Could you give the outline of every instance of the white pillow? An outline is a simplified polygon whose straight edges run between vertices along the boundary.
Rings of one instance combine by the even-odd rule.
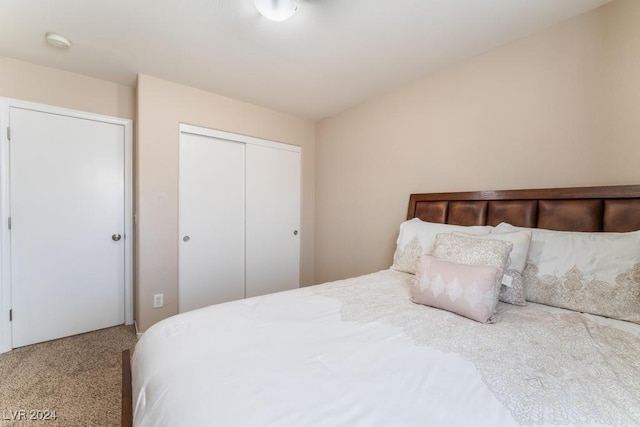
[[[468,233],[476,235],[489,233],[493,227],[489,226],[461,226],[438,223],[432,223],[423,221],[417,218],[403,222],[400,226],[400,232],[397,241],[397,247],[394,256],[394,260],[391,269],[412,274],[415,274],[418,258],[423,255],[428,255],[432,254],[437,234],[444,233],[451,233],[455,231]]]
[[[513,243],[513,248],[510,254],[508,263],[503,275],[502,284],[500,291],[500,301],[516,305],[522,306],[526,305],[525,289],[522,275],[525,269],[532,233],[530,230],[525,230],[505,232],[496,232],[494,228],[491,234],[474,236],[462,233],[454,233],[481,239],[499,240]]]
[[[606,233],[566,232],[538,229],[530,229],[533,234],[524,275],[526,298],[530,301],[608,317],[640,323],[640,232],[618,233]],[[494,228],[496,232],[522,230],[509,224],[503,223]]]

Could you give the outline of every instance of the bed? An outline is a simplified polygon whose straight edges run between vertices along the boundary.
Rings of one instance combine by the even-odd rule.
[[[123,425],[130,423],[132,406],[134,426],[383,426],[640,425],[640,239],[640,186],[599,187],[422,194],[411,194],[407,220],[401,227],[393,268],[355,278],[212,306],[175,316],[152,326],[139,340],[128,372],[128,353],[123,354]],[[453,295],[451,280],[443,286],[440,280],[454,266],[457,272],[483,274],[487,292],[480,305],[478,285]],[[501,257],[502,267],[458,260],[469,260],[469,242]],[[514,254],[522,236],[529,236],[525,262],[518,273]],[[434,230],[430,247],[408,232],[417,228]],[[519,295],[512,303],[497,302],[498,292],[501,299]],[[461,232],[441,232],[441,227],[452,227]],[[442,304],[442,288],[450,293]],[[532,287],[525,302],[525,285]],[[557,263],[572,264],[563,271]]]

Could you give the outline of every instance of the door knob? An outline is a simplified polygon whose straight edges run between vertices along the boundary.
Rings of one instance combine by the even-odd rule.
[[[294,230],[293,234],[297,236],[298,234],[298,230]]]
[[[112,236],[112,240],[115,241],[119,241],[121,239],[121,235],[119,234],[113,234]]]
[[[188,242],[190,240],[190,236],[186,235],[188,236],[184,236],[183,239],[184,242]]]

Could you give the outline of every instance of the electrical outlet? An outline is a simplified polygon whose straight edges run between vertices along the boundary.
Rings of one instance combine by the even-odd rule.
[[[153,308],[159,308],[163,307],[164,303],[164,294],[154,294],[153,297]]]

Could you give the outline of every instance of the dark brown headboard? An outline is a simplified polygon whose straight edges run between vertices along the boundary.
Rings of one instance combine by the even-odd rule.
[[[626,185],[624,186],[586,187],[547,189],[440,193],[412,194],[410,198],[407,220],[417,217],[425,221],[461,225],[496,225],[503,221],[517,226],[543,228],[552,230],[622,232],[640,230],[640,185]]]

